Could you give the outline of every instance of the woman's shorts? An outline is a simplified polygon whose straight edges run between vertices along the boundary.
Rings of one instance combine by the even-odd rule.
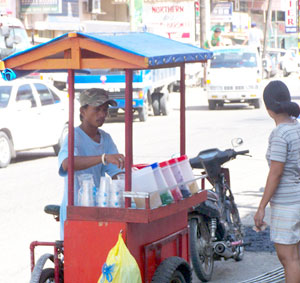
[[[280,244],[297,244],[300,240],[300,203],[284,205],[280,204],[276,204],[272,203],[271,206],[271,216],[270,235],[271,241]]]

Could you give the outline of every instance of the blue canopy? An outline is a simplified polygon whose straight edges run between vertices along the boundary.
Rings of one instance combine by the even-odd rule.
[[[91,54],[96,54],[95,58],[99,59],[99,66],[94,64],[92,68],[97,69],[102,69],[101,59],[108,58],[113,62],[118,61],[110,68],[129,69],[138,69],[166,67],[172,67],[183,63],[202,62],[212,58],[213,54],[212,52],[192,45],[183,43],[150,33],[142,32],[114,33],[80,33],[67,33],[49,41],[20,52],[16,53],[5,58],[1,62],[2,70],[9,68],[9,76],[3,76],[13,78],[36,71],[48,72],[68,70],[61,64],[50,64],[49,61],[56,59],[71,59],[65,57],[64,50],[55,51],[54,47],[52,52],[48,47],[55,45],[61,47],[68,40],[79,40],[78,48],[73,44],[65,49],[80,48],[79,54],[82,50],[90,52],[89,57],[85,58],[82,54],[79,60],[91,59]],[[77,70],[82,69],[81,65],[88,66],[88,63],[72,67],[69,68]],[[28,55],[38,54],[43,54],[43,57],[32,56],[32,62]],[[94,49],[89,50],[89,45],[86,40],[94,44]],[[103,51],[105,45],[110,51]],[[21,59],[27,56],[24,64]],[[45,64],[40,63],[44,59]],[[81,46],[81,41],[85,41]],[[70,66],[70,62],[65,65]],[[15,72],[15,76],[10,74]],[[90,67],[85,69],[92,69]]]

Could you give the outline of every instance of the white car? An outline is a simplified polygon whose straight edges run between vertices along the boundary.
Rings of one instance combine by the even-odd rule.
[[[16,157],[17,152],[31,149],[48,147],[53,146],[55,153],[58,154],[62,142],[68,131],[68,100],[67,93],[61,92],[52,86],[47,84],[40,80],[24,79],[18,79],[12,82],[0,81],[0,168],[8,166],[12,158]]]
[[[247,103],[254,106],[256,108],[260,108],[261,93],[262,63],[256,48],[252,48],[248,46],[233,46],[229,47],[216,47],[211,49],[213,52],[213,59],[208,62],[206,86],[208,101],[208,106],[210,110],[214,110],[217,106],[222,107],[226,103]]]

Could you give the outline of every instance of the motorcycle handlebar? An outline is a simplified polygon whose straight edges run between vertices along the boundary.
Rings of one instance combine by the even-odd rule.
[[[244,155],[249,153],[249,150],[245,150],[241,151],[236,151],[236,155]]]

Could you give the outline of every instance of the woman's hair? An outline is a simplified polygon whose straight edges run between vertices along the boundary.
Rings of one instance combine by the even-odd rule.
[[[275,81],[271,81],[265,88],[263,93],[263,97],[266,108],[276,113],[277,114],[282,113],[286,113],[290,116],[297,117],[300,115],[300,109],[298,104],[296,103],[291,101],[291,98],[290,93],[287,87],[282,81],[277,80]]]
[[[87,104],[80,107],[85,109],[89,106]],[[83,121],[83,117],[80,113],[80,121],[82,122]]]

